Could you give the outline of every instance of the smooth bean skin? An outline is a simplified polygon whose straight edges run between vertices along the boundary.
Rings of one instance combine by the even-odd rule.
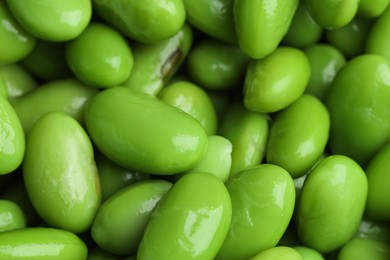
[[[311,71],[310,78],[308,84],[305,89],[305,93],[307,93],[315,96],[321,100],[325,100],[331,84],[334,78],[338,72],[345,64],[346,60],[343,54],[336,48],[331,45],[325,44],[315,44],[303,49],[310,63]]]
[[[189,54],[187,61],[187,65],[188,73],[194,81],[204,88],[218,90],[230,89],[235,86],[240,84],[242,79],[244,76],[246,67],[249,62],[249,57],[243,53],[239,47],[225,44],[215,40],[207,39],[199,42],[194,46]]]
[[[303,260],[323,260],[325,259],[320,253],[313,249],[308,247],[300,246],[299,246],[292,247],[301,254]]]
[[[390,43],[389,39],[390,31],[390,8],[387,8],[385,12],[375,21],[368,35],[365,49],[366,53],[376,54],[384,57],[390,61],[390,51],[388,47]]]
[[[52,259],[65,260],[86,259],[87,255],[87,248],[83,241],[79,239],[76,235],[68,231],[59,229],[49,228],[34,227],[4,232],[0,233],[0,259],[5,259],[9,260],[25,258],[34,259],[45,259],[50,260]]]
[[[144,43],[155,43],[173,36],[178,32],[185,22],[185,11],[183,3],[181,0],[168,0],[164,1],[156,0],[145,0],[141,1],[135,0],[93,0],[93,6],[98,15],[103,18],[106,22],[119,30],[123,34],[137,41]]]
[[[286,260],[303,260],[303,257],[294,248],[279,246],[281,247],[275,247],[267,249],[256,255],[248,259],[251,260],[267,260],[271,259]]]
[[[222,181],[225,182],[228,180],[230,173],[232,158],[232,143],[227,139],[221,136],[217,135],[212,135],[208,137],[208,144],[206,152],[204,156],[196,166],[190,170],[189,170],[187,174],[193,172],[206,172],[211,173],[216,176]]]
[[[329,114],[324,104],[318,99],[308,94],[304,94],[296,101],[277,115],[271,126],[267,145],[266,158],[267,163],[275,164],[283,168],[289,172],[294,179],[305,175],[322,155],[328,140],[330,125],[330,119]]]
[[[193,41],[193,29],[185,23],[178,33],[168,39],[159,42],[155,44],[132,44],[134,63],[132,71],[129,77],[124,84],[131,89],[156,96],[165,84],[166,85],[179,68],[188,54]]]
[[[374,240],[361,238],[354,238],[345,244],[341,249],[338,255],[338,260],[360,259],[364,259],[368,260],[372,259],[379,260],[386,260],[390,258],[390,246],[382,242]]]
[[[193,117],[198,120],[205,130],[207,135],[211,135],[216,133],[217,127],[217,118],[216,113],[209,97],[205,91],[200,87],[188,81],[178,81],[167,86],[159,93],[158,97],[164,102],[180,109]]]
[[[4,1],[0,1],[0,38],[2,43],[0,49],[0,65],[3,64],[13,63],[21,60],[29,54],[33,49],[36,43],[36,38],[32,36],[21,27],[14,17],[10,12]]]
[[[87,105],[84,118],[88,132],[97,148],[108,158],[119,165],[124,167],[146,173],[151,173],[165,175],[176,174],[191,169],[203,156],[207,147],[207,135],[203,127],[196,119],[177,108],[169,105],[154,97],[147,94],[134,91],[124,87],[114,87],[105,90],[96,95]]]
[[[203,259],[207,260],[215,257],[224,240],[229,229],[232,213],[232,209],[230,197],[228,192],[222,181],[215,176],[209,173],[191,173],[184,176],[177,181],[159,204],[152,215],[142,239],[141,243],[138,249],[137,259],[141,260],[146,259]]]
[[[371,158],[386,142],[390,140],[390,108],[387,103],[390,98],[390,69],[388,61],[381,56],[369,54],[365,54],[348,61],[344,67],[339,71],[331,85],[326,102],[327,107],[331,118],[331,123],[329,143],[330,150],[335,154],[343,154],[349,156],[363,166],[367,164]]]
[[[35,89],[38,85],[36,81],[23,67],[16,63],[0,66],[0,78],[2,78],[4,82],[5,89],[7,92],[8,99],[12,102],[11,100],[15,98],[19,97]]]
[[[26,219],[22,210],[17,204],[9,200],[0,199],[0,233],[5,231],[24,228],[26,227]]]
[[[255,112],[247,110],[240,102],[231,106],[228,110],[221,124],[220,131],[221,135],[229,140],[232,144],[233,149],[232,154],[232,163],[230,173],[230,177],[241,171],[252,167],[261,163],[265,155],[266,148],[269,132],[269,124],[268,116],[265,114]]]
[[[341,155],[332,155],[322,160],[311,172],[306,179],[301,194],[297,212],[295,216],[295,221],[299,237],[304,244],[322,253],[330,252],[338,248],[351,239],[358,229],[364,210],[367,194],[367,179],[363,170],[357,163],[348,157]]]
[[[382,147],[369,163],[365,170],[367,176],[368,184],[369,189],[368,194],[366,206],[366,213],[371,219],[379,221],[390,221],[390,206],[387,199],[385,199],[390,197],[390,192],[388,188],[390,184],[390,177],[388,173],[388,170],[390,166],[389,158],[390,154],[390,144],[386,144],[383,148]]]
[[[352,58],[359,55],[364,53],[367,39],[373,22],[369,19],[362,18],[357,16],[350,22],[346,25],[332,30],[325,30],[325,38],[327,42],[334,47],[338,49],[348,58]]]
[[[82,233],[90,228],[101,201],[100,186],[95,164],[92,145],[87,134],[77,121],[65,113],[57,112],[50,112],[41,117],[34,125],[28,135],[26,143],[26,151],[23,166],[23,176],[27,191],[36,211],[48,225],[76,233]]]
[[[5,97],[0,96],[0,175],[5,174],[9,174],[20,166],[22,162],[25,150],[25,137],[22,126],[17,114],[14,109]]]
[[[54,42],[39,40],[34,48],[30,54],[23,59],[20,63],[28,72],[36,78],[44,82],[65,79],[73,76],[73,75],[66,61],[65,54],[65,50],[66,42]]]
[[[359,0],[326,0],[322,1],[312,0],[304,0],[305,3],[314,20],[323,28],[338,28],[344,26],[350,22],[356,15],[359,3]]]
[[[69,66],[78,79],[89,85],[102,88],[115,86],[124,83],[130,75],[133,64],[133,57],[131,48],[124,37],[118,32],[112,28],[104,24],[95,22],[88,25],[81,35],[66,45],[66,60]]]
[[[256,112],[267,113],[279,111],[292,103],[302,95],[309,80],[310,76],[310,63],[303,51],[295,48],[287,47],[280,47],[265,58],[258,60],[253,60],[249,65],[246,73],[244,85],[244,104],[248,109]]]
[[[233,13],[233,6],[234,0],[200,0],[196,1],[188,0],[182,0],[186,11],[186,19],[191,25],[209,36],[224,42],[226,43],[235,44],[237,43],[237,39],[235,31]]]
[[[108,200],[102,204],[97,213],[91,229],[92,238],[102,248],[112,253],[120,255],[130,255],[136,253],[137,249],[150,217],[156,206],[166,193],[172,187],[172,183],[162,180],[148,180],[131,185],[115,194]]]
[[[383,14],[383,13],[389,5],[390,1],[388,0],[360,0],[358,8],[358,15],[364,17],[370,18],[374,18],[379,16]]]
[[[216,259],[247,259],[262,251],[275,246],[278,242],[287,228],[293,213],[295,200],[295,190],[293,180],[287,171],[278,166],[270,164],[262,164],[240,172],[230,178],[226,183],[232,202],[232,218],[230,228],[223,245]]]
[[[97,94],[97,90],[86,85],[75,79],[71,78],[57,81],[48,82],[16,100],[14,100],[12,104],[22,124],[25,133],[28,133],[35,122],[42,116],[48,112],[56,111],[60,112],[64,112],[73,117],[81,124],[83,121],[83,113],[86,102],[93,96]]]
[[[300,1],[299,5],[295,13],[286,35],[283,38],[283,42],[289,46],[293,47],[300,48],[306,47],[319,41],[323,31],[322,27],[317,24],[313,19],[308,11],[306,6],[303,1]]]
[[[101,188],[102,201],[104,201],[113,195],[113,194],[129,185],[140,181],[144,181],[149,179],[152,177],[148,174],[142,173],[135,171],[131,171],[120,166],[114,163],[100,153],[98,153],[95,158],[95,160],[100,180]]]
[[[240,1],[234,1],[233,10],[234,21],[239,45],[243,52],[255,59],[263,58],[274,51],[282,40],[284,36],[287,32],[299,3],[299,0],[274,0],[271,6],[268,0],[263,0],[259,1],[255,0],[244,0]]]
[[[73,39],[80,35],[90,21],[92,13],[91,0],[70,0],[66,1],[58,0],[6,0],[9,7],[16,20],[30,33],[38,38],[51,41],[65,41]]]

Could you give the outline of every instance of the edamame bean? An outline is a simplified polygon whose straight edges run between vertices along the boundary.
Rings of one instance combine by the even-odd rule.
[[[216,259],[247,259],[262,251],[275,246],[278,242],[287,228],[293,213],[295,198],[295,192],[293,180],[287,171],[278,166],[270,164],[262,164],[243,171],[230,178],[226,183],[232,202],[232,218],[229,231],[221,248]]]
[[[21,208],[15,203],[9,200],[0,199],[0,233],[5,231],[17,229],[21,229],[26,227],[26,220],[23,212]]]
[[[303,258],[299,252],[293,248],[287,247],[274,247],[265,250],[258,254],[248,259],[251,260],[266,260],[270,259],[287,260],[303,260]]]
[[[272,123],[270,130],[267,147],[266,156],[267,163],[275,164],[283,168],[289,172],[293,178],[297,178],[306,174],[318,160],[323,153],[328,140],[330,124],[330,120],[328,112],[325,106],[320,100],[308,94],[304,94],[296,101],[278,114]]]
[[[27,228],[0,233],[0,259],[9,260],[25,258],[36,259],[45,259],[50,260],[52,259],[65,260],[86,259],[87,255],[87,248],[83,241],[79,239],[76,235],[68,231],[59,229],[34,227],[35,228]]]
[[[121,0],[94,0],[93,2],[95,10],[106,22],[119,30],[123,34],[142,43],[155,43],[173,36],[178,32],[185,22],[185,10],[182,0],[167,0],[163,1],[157,0],[145,0],[141,1],[135,0],[129,0],[125,1]]]
[[[321,27],[330,29],[337,28],[344,26],[350,22],[356,15],[359,3],[359,0],[325,0],[321,1],[315,0],[305,0],[305,3],[313,18]]]
[[[232,144],[233,151],[232,152],[232,163],[230,173],[230,177],[241,171],[257,165],[261,163],[265,154],[267,141],[269,132],[269,127],[268,116],[265,114],[249,111],[240,103],[236,103],[229,108],[222,122],[220,129],[221,135],[229,140]]]
[[[372,220],[385,221],[390,221],[390,206],[387,199],[389,197],[390,193],[388,188],[390,184],[390,177],[387,173],[390,166],[389,155],[390,157],[390,144],[386,144],[383,148],[382,147],[369,163],[365,170],[367,176],[368,184],[369,189],[368,194],[366,206],[366,213]]]
[[[246,73],[244,85],[244,105],[250,110],[264,113],[275,112],[285,108],[299,98],[303,93],[310,77],[310,64],[305,54],[299,49],[287,47],[280,47],[263,59],[258,60],[254,60],[250,63]]]
[[[100,153],[98,153],[95,158],[97,168],[101,185],[101,189],[102,201],[104,201],[113,195],[113,194],[131,184],[141,181],[147,180],[151,178],[149,174],[137,172],[138,171],[131,171],[120,166],[114,163]]]
[[[377,17],[383,14],[383,13],[389,5],[390,1],[388,0],[360,0],[358,8],[358,15],[361,16],[371,18]]]
[[[323,101],[327,95],[331,84],[338,72],[345,64],[346,60],[343,54],[336,48],[331,45],[327,44],[315,44],[303,49],[310,63],[311,70],[310,78],[308,84],[305,89],[305,93],[311,94]]]
[[[196,85],[188,81],[179,81],[171,84],[167,86],[159,93],[158,97],[164,102],[180,109],[193,117],[198,120],[205,130],[207,135],[212,135],[216,133],[217,127],[217,118],[216,113],[209,97],[203,89]]]
[[[136,253],[137,249],[150,217],[156,206],[166,193],[171,187],[172,183],[162,180],[148,180],[131,185],[115,194],[102,204],[97,213],[91,229],[91,233],[94,240],[100,247],[112,253],[120,255],[130,255]]]
[[[209,36],[217,39],[227,43],[233,44],[237,43],[237,40],[234,25],[233,10],[233,6],[234,0],[200,0],[196,1],[188,0],[182,0],[186,11],[186,19],[191,25]]]
[[[25,148],[25,137],[21,123],[15,111],[9,102],[2,96],[0,96],[0,175],[5,174],[9,174],[20,166],[22,162],[24,156]]]
[[[266,0],[243,0],[241,1],[234,1],[233,10],[235,27],[239,45],[243,52],[255,59],[263,58],[274,51],[282,40],[284,36],[287,32],[299,3],[299,0],[276,0],[271,4]]]
[[[390,258],[390,245],[375,240],[360,238],[354,238],[344,245],[341,249],[338,255],[338,260],[360,259],[364,259],[368,260],[372,259],[379,260],[386,260]]]
[[[308,247],[300,246],[295,246],[294,249],[300,253],[303,259],[304,260],[323,260],[325,259],[320,253],[313,249]]]
[[[209,173],[191,173],[184,176],[177,181],[159,204],[152,215],[142,239],[141,243],[138,249],[137,259],[141,260],[146,259],[213,259],[216,255],[224,240],[229,229],[232,211],[230,198],[227,190],[222,181],[215,176]]]
[[[7,93],[9,101],[12,102],[12,99],[22,96],[26,93],[31,91],[37,87],[37,83],[35,79],[21,66],[15,63],[0,66],[0,78],[2,78],[4,82],[5,89]]]
[[[316,23],[311,16],[306,6],[303,1],[300,1],[291,23],[287,32],[282,41],[284,43],[291,47],[301,48],[306,47],[319,41],[322,35],[323,30],[321,26]]]
[[[3,98],[8,99],[8,90],[5,82],[2,75],[1,74],[1,66],[0,68],[0,96],[5,97]]]
[[[241,84],[247,65],[249,62],[249,57],[243,53],[239,47],[224,44],[215,40],[207,39],[197,43],[192,49],[187,60],[187,65],[188,73],[192,79],[201,86],[208,89],[222,90],[231,88]]]
[[[388,48],[390,41],[389,42],[390,28],[390,8],[387,8],[385,12],[375,21],[367,37],[366,47],[365,51],[368,53],[380,55],[384,57],[390,61],[390,52]]]
[[[333,81],[329,91],[326,103],[331,119],[331,123],[329,143],[330,150],[335,154],[343,154],[350,157],[363,166],[367,164],[371,158],[384,144],[390,140],[390,108],[387,101],[390,100],[390,69],[388,61],[381,56],[369,54],[365,54],[348,61],[338,73]]]
[[[189,51],[193,40],[193,35],[192,28],[186,24],[184,25],[177,34],[166,40],[151,45],[139,44],[133,44],[134,65],[130,76],[124,84],[131,89],[153,95],[157,95],[161,89],[171,78],[179,68]]]
[[[130,75],[133,64],[133,57],[131,48],[124,38],[119,32],[104,24],[95,22],[89,24],[85,30],[75,39],[67,43],[66,48],[66,60],[69,66],[78,79],[89,85],[102,88],[115,86],[124,83]]]
[[[340,247],[350,239],[351,239],[358,229],[364,210],[367,194],[367,179],[364,172],[358,164],[348,157],[341,155],[331,155],[320,162],[311,172],[306,179],[301,194],[297,212],[295,216],[295,221],[300,239],[306,245],[322,253],[330,252]]]
[[[105,90],[96,95],[88,104],[85,111],[85,121],[88,132],[98,149],[108,158],[121,166],[142,172],[164,175],[175,174],[188,170],[195,166],[205,153],[207,146],[207,135],[203,127],[196,119],[180,110],[163,102],[157,98],[144,93],[136,92],[124,87],[114,87]]]
[[[18,22],[31,34],[39,38],[50,41],[66,41],[76,38],[83,31],[90,21],[92,13],[91,0],[66,0],[68,1],[56,0],[6,0],[7,3],[12,13]]]
[[[33,49],[36,43],[36,39],[23,29],[15,19],[8,8],[4,1],[0,1],[0,38],[2,43],[0,49],[0,64],[5,64],[17,62],[27,56]]]
[[[37,212],[48,225],[77,233],[85,232],[91,226],[101,200],[100,185],[95,165],[92,145],[87,134],[77,121],[67,114],[59,112],[50,112],[41,117],[34,125],[30,131],[26,143],[26,151],[23,166],[23,175],[28,194]]]

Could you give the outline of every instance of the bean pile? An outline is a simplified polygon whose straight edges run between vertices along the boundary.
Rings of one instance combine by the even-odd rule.
[[[236,260],[390,259],[390,0],[86,0],[0,0],[0,259],[67,259]]]

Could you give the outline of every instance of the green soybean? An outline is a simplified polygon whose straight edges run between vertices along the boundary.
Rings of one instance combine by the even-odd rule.
[[[196,1],[188,0],[182,0],[186,11],[186,18],[189,23],[195,28],[209,36],[227,43],[233,44],[237,43],[237,39],[235,31],[233,13],[233,6],[234,0],[200,0]]]
[[[275,164],[283,168],[289,172],[293,178],[297,178],[306,174],[323,154],[328,140],[330,125],[330,120],[328,112],[325,106],[322,102],[313,96],[304,94],[296,101],[278,114],[272,123],[270,130],[267,147],[266,156],[267,163]]]
[[[221,124],[220,131],[221,135],[229,140],[232,144],[232,163],[230,173],[230,177],[241,171],[252,167],[261,163],[265,155],[267,141],[269,133],[269,124],[268,116],[265,114],[249,111],[244,107],[242,103],[236,103],[229,108]]]
[[[383,14],[383,13],[389,5],[390,1],[388,0],[360,0],[358,8],[358,15],[363,17],[374,18],[379,16]]]
[[[388,48],[389,44],[390,26],[390,8],[387,8],[385,12],[378,18],[377,18],[372,27],[367,37],[365,52],[368,53],[380,55],[384,57],[390,61],[390,52]]]
[[[0,199],[0,233],[6,231],[17,229],[25,228],[26,226],[26,219],[24,214],[21,208],[15,203],[9,200]]]
[[[390,182],[390,178],[387,173],[390,166],[390,163],[388,159],[390,155],[390,144],[386,144],[383,148],[382,147],[369,163],[365,170],[367,176],[369,189],[368,194],[366,208],[366,213],[371,219],[381,221],[386,221],[390,220],[390,206],[387,199],[390,194],[388,187]]]
[[[303,260],[303,258],[298,251],[293,248],[280,246],[281,247],[275,247],[267,249],[256,255],[248,259],[251,260],[266,260],[270,259],[287,260]]]
[[[299,3],[299,0],[276,0],[271,4],[266,0],[244,0],[242,1],[234,1],[233,10],[235,27],[239,45],[243,52],[255,59],[263,58],[274,51],[282,40],[284,36],[287,32]]]
[[[155,43],[173,36],[181,29],[185,21],[185,10],[182,0],[168,0],[164,1],[156,0],[145,0],[141,1],[135,0],[95,0],[93,2],[96,13],[101,17],[109,24],[116,28],[123,34],[137,41],[144,43]]]
[[[151,178],[149,174],[137,172],[138,171],[131,171],[120,166],[114,163],[110,160],[100,153],[98,153],[95,158],[97,168],[101,185],[101,189],[102,201],[104,201],[113,195],[113,194],[131,184],[141,181],[147,180]]]
[[[364,259],[368,260],[372,259],[379,260],[385,260],[390,258],[390,245],[375,240],[360,238],[354,238],[345,244],[341,249],[338,255],[338,260],[360,259]]]
[[[308,247],[302,246],[295,246],[294,249],[300,253],[303,259],[304,260],[323,260],[325,259],[320,253],[313,249]]]
[[[76,235],[68,231],[59,229],[34,227],[35,228],[27,228],[0,233],[0,259],[9,260],[25,258],[34,259],[45,259],[49,260],[53,259],[63,260],[86,259],[87,255],[87,248],[83,241],[79,239]]]
[[[188,73],[193,81],[201,86],[208,89],[221,90],[230,89],[235,86],[240,85],[245,73],[246,68],[249,61],[249,57],[243,53],[239,47],[225,44],[215,40],[206,39],[199,42],[194,46],[189,54],[187,61],[187,65]]]
[[[325,44],[315,44],[303,49],[310,63],[311,71],[310,78],[307,86],[304,92],[315,96],[321,100],[324,100],[328,93],[331,84],[338,72],[345,64],[346,60],[343,54],[336,48],[331,45]]]
[[[329,143],[330,150],[335,154],[343,154],[350,157],[363,166],[367,164],[372,157],[384,144],[390,140],[390,108],[387,103],[390,98],[390,68],[388,60],[380,56],[371,54],[365,54],[348,61],[338,73],[333,81],[329,91],[326,103],[331,119],[331,123]]]
[[[112,253],[120,255],[130,255],[136,253],[137,249],[150,217],[156,206],[166,193],[171,187],[172,183],[162,180],[148,180],[131,185],[117,193],[104,203],[102,204],[97,213],[91,229],[91,233],[94,240],[100,247]]]
[[[22,124],[24,130],[26,134],[33,125],[40,117],[48,112],[57,111],[64,112],[73,117],[81,124],[83,121],[83,113],[86,102],[97,93],[97,90],[86,85],[75,79],[71,78],[62,80],[47,82],[34,90],[13,101],[13,106]]]
[[[254,60],[250,63],[246,73],[244,85],[244,105],[250,110],[264,113],[275,112],[285,108],[299,98],[303,93],[310,77],[310,63],[303,51],[295,48],[287,47],[280,47],[263,59],[258,60]]]
[[[287,228],[293,213],[295,198],[295,190],[293,181],[289,173],[282,168],[278,166],[270,164],[262,164],[240,172],[230,178],[226,183],[232,202],[232,218],[230,228],[228,233],[216,259],[247,259],[262,251],[275,246],[278,242]]]
[[[1,66],[0,69],[0,96],[5,97],[3,98],[8,99],[8,91],[4,78],[3,80],[3,76],[1,74]]]
[[[189,52],[193,39],[193,30],[189,25],[185,24],[175,35],[168,39],[159,42],[155,44],[138,44],[134,43],[132,47],[134,58],[134,65],[130,76],[124,84],[131,89],[156,96],[162,88],[167,83],[180,67]]]
[[[23,67],[16,63],[0,66],[0,78],[2,78],[4,82],[4,86],[6,87],[7,94],[10,101],[15,98],[19,97],[31,91],[37,87],[37,82]]]
[[[9,7],[18,22],[30,33],[38,38],[51,41],[66,41],[76,38],[85,28],[90,21],[92,13],[92,5],[90,0],[70,0],[66,1],[58,0],[6,0]]]
[[[196,85],[188,81],[179,81],[168,85],[159,93],[158,97],[164,102],[168,104],[178,108],[183,111],[187,113],[199,121],[206,131],[207,135],[211,135],[216,133],[217,125],[217,118],[216,113],[209,97],[203,89]]]
[[[178,173],[191,169],[203,156],[207,147],[207,134],[199,121],[177,108],[173,107],[150,95],[134,91],[124,87],[115,87],[105,90],[96,95],[88,104],[85,111],[85,121],[88,132],[97,148],[112,161],[124,167],[142,172],[166,175]]]
[[[23,166],[23,175],[28,194],[37,212],[48,225],[81,234],[90,228],[100,203],[101,196],[99,179],[97,174],[92,145],[87,134],[77,121],[65,113],[57,112],[52,112],[44,115],[35,123],[28,135],[26,145],[26,151]]]
[[[131,49],[124,37],[118,32],[112,28],[102,23],[90,23],[80,36],[72,41],[67,43],[66,48],[66,59],[69,66],[78,79],[89,85],[97,87],[111,87],[124,83],[130,75],[133,64],[133,57]]]
[[[363,170],[357,163],[348,157],[341,155],[332,155],[322,160],[311,172],[306,179],[304,184],[295,218],[299,237],[304,244],[322,253],[330,252],[340,247],[355,235],[363,215],[367,194],[367,179]]]
[[[36,39],[23,29],[15,19],[8,8],[4,1],[0,1],[0,36],[2,43],[0,49],[0,64],[6,64],[16,62],[21,60],[29,54],[33,49],[36,43]]]
[[[5,174],[9,174],[20,166],[22,162],[24,156],[25,148],[25,137],[22,126],[17,114],[9,102],[2,96],[0,96],[0,175]]]
[[[137,253],[137,259],[141,260],[146,259],[213,259],[217,254],[228,232],[231,219],[232,209],[230,197],[223,182],[213,175],[209,173],[191,173],[184,176],[175,183],[163,200],[159,203],[150,220],[147,226]]]
[[[359,0],[325,0],[321,1],[315,0],[304,0],[305,3],[313,18],[321,27],[326,28],[338,28],[344,26],[350,22],[356,15],[359,3]]]

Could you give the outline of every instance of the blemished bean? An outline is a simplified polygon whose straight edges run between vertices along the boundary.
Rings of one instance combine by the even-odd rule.
[[[65,113],[57,112],[52,112],[44,115],[34,124],[27,137],[27,147],[23,167],[23,175],[28,194],[38,214],[51,226],[77,233],[85,232],[91,226],[101,201],[100,186],[95,164],[92,145],[87,134],[77,121]]]
[[[58,0],[12,0],[6,2],[17,21],[30,33],[38,38],[51,41],[65,41],[73,39],[80,35],[80,34],[90,22],[92,13],[92,5],[90,0],[70,0],[66,1]]]

